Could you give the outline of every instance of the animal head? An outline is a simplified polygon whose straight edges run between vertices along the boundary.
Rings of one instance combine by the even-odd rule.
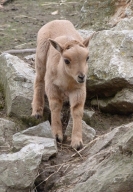
[[[60,52],[64,67],[66,73],[70,76],[78,83],[83,83],[87,80],[86,79],[88,68],[88,63],[87,63],[89,59],[89,52],[87,48],[88,45],[91,37],[88,38],[82,42],[82,43],[75,40],[73,40],[69,41],[62,46],[57,41],[50,39],[49,40],[53,47],[59,52]]]

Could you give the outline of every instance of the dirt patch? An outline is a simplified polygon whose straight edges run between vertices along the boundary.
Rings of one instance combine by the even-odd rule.
[[[25,1],[15,0],[10,3],[6,4],[3,8],[0,9],[0,16],[1,20],[0,25],[0,52],[11,49],[29,48],[36,47],[36,38],[38,30],[45,24],[49,21],[56,19],[68,19],[74,23],[75,26],[78,22],[78,18],[77,15],[81,9],[82,3],[81,5],[81,1],[77,2],[73,1],[67,1],[67,3],[60,3],[62,2],[58,0],[50,1],[45,1],[41,0],[35,1],[36,0],[31,0]]]

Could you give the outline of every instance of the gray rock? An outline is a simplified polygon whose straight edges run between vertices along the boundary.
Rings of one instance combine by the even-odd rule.
[[[87,90],[89,93],[89,95],[96,95],[99,97],[107,98],[112,97],[118,93],[116,97],[120,94],[118,92],[122,90],[123,89],[132,89],[133,85],[133,67],[132,63],[133,51],[132,53],[133,47],[133,30],[113,31],[109,31],[105,30],[95,35],[95,38],[92,39],[90,43],[90,55],[89,66],[87,84]],[[121,109],[119,104],[117,105],[117,109],[118,113],[120,111],[125,112],[125,108]],[[127,109],[127,113],[132,111],[129,107],[129,112],[128,109],[129,104],[125,104]],[[125,103],[125,99],[123,95],[123,102],[121,99],[121,102]]]
[[[26,60],[31,60],[29,59],[35,60],[35,54],[31,54],[33,55],[28,55],[24,57]]]
[[[86,123],[90,125],[91,120],[95,114],[95,112],[91,110],[84,110],[83,117],[83,119]]]
[[[98,30],[108,29],[109,27],[109,26],[108,22],[110,18],[114,12],[115,7],[116,9],[115,3],[114,1],[110,3],[109,1],[95,0],[96,1],[90,0],[88,1],[84,0],[81,10],[80,17],[80,28],[84,28]]]
[[[14,136],[13,134],[13,145],[15,150],[19,150],[23,148],[23,147],[32,143],[33,144],[37,144],[43,146],[43,160],[47,160],[53,155],[57,153],[57,148],[55,139],[52,137],[51,128],[49,123],[48,121],[43,123],[42,123],[34,127],[32,127],[28,129],[15,134]]]
[[[83,136],[83,140],[84,144],[85,144],[91,141],[95,137],[96,133],[96,131],[91,127],[85,123],[86,122],[82,120],[82,126]],[[73,122],[71,117],[70,119],[67,126],[65,134],[67,136],[68,140],[70,140],[72,132]]]
[[[94,106],[100,107],[99,108],[100,110],[106,112],[115,113],[119,113],[123,114],[132,113],[133,111],[133,92],[130,88],[130,90],[126,89],[123,89],[123,90],[117,93],[114,97],[106,99],[98,99],[98,101],[94,99],[94,100],[91,101],[91,105]]]
[[[57,187],[56,190],[58,192],[63,191],[72,192],[70,191],[77,192],[107,192],[122,192],[133,191],[133,187],[132,183],[133,179],[133,160],[132,156],[133,152],[133,123],[129,123],[129,124],[118,127],[113,130],[109,133],[99,137],[94,141],[93,145],[88,146],[88,148],[81,152],[81,155],[88,158],[82,163],[76,164],[74,170],[73,168],[64,176],[56,182],[55,186]]]
[[[12,121],[1,118],[0,119],[0,151],[4,151],[5,152],[10,149],[11,149],[12,145],[12,137],[13,135],[16,131],[16,124],[13,122]]]
[[[117,91],[121,90],[122,88],[133,87],[133,69],[132,60],[133,54],[132,50],[133,46],[132,42],[133,36],[133,31],[109,31],[105,30],[105,31],[100,32],[91,40],[90,45],[90,54],[89,67],[88,74],[87,87],[90,93],[91,92],[96,93],[99,95],[103,95],[106,97],[111,96],[117,93]]]
[[[133,30],[133,17],[129,18],[125,18],[120,21],[112,30],[115,31],[113,30],[117,31],[128,30]]]
[[[49,138],[53,138],[53,137],[50,124],[49,121],[45,121],[45,122],[39,124],[35,126],[29,128],[21,132],[23,134],[33,136],[44,137]]]
[[[5,101],[7,110],[7,114],[9,115],[13,114],[17,116],[18,117],[22,117],[29,116],[31,113],[31,105],[33,93],[33,86],[34,74],[34,70],[28,66],[28,64],[21,60],[17,57],[6,53],[3,53],[0,57],[0,83],[3,85],[5,93]]]
[[[3,186],[0,185],[0,192],[7,192],[7,188]]]
[[[26,146],[18,152],[10,154],[4,154],[0,155],[0,182],[1,186],[8,188],[13,188],[19,191],[20,189],[25,190],[23,189],[29,188],[30,189],[33,185],[38,173],[38,169],[41,162],[44,146],[42,145],[34,144],[30,144]]]
[[[79,33],[84,39],[92,35],[95,31],[91,30],[93,31],[89,30],[91,31],[85,30],[81,29],[83,30],[79,29],[78,31]]]
[[[29,189],[25,189],[23,190],[19,189],[21,190],[17,189],[13,189],[9,188],[5,191],[8,192],[29,192],[29,190]],[[31,191],[31,189],[30,192],[37,192],[34,190]]]

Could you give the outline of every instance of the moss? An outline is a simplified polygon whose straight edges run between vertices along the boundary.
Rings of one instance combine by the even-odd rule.
[[[28,126],[33,126],[37,125],[45,120],[43,118],[41,119],[37,119],[33,117],[22,117],[21,119],[24,124]]]

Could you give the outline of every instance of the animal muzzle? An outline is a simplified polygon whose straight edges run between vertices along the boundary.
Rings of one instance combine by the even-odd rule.
[[[78,74],[77,78],[77,82],[80,83],[84,83],[86,79],[86,75],[82,74]]]

